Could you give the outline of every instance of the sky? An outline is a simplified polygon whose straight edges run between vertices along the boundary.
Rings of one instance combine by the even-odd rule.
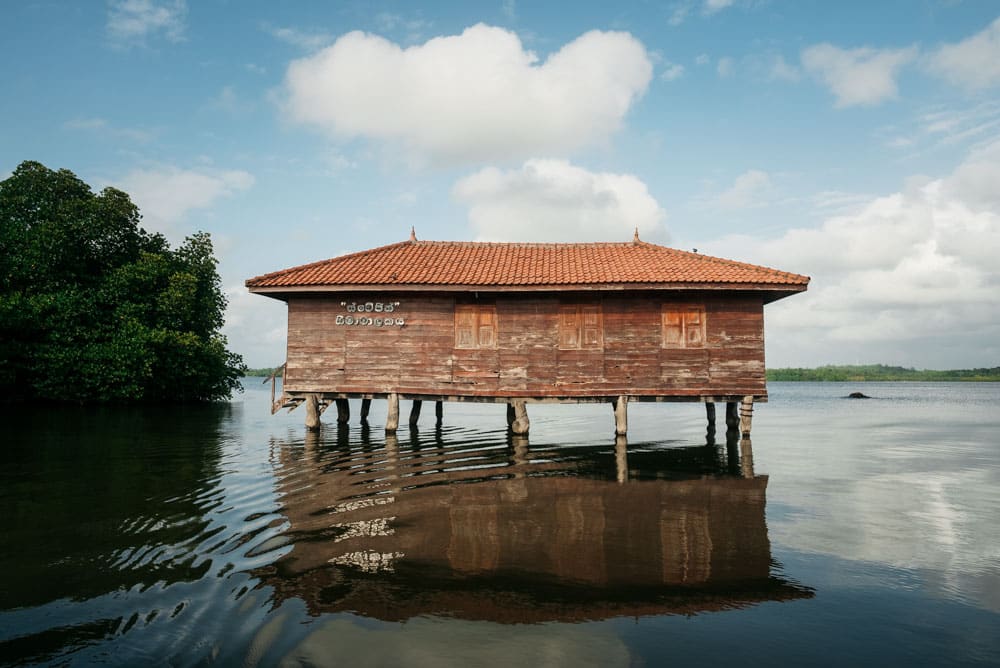
[[[0,26],[0,180],[26,159],[71,170],[97,190],[111,185],[129,193],[143,212],[143,226],[177,243],[196,230],[212,233],[228,305],[224,334],[252,368],[284,362],[286,312],[284,303],[247,292],[242,282],[261,273],[405,240],[413,226],[419,239],[570,242],[630,241],[636,227],[643,240],[809,275],[810,290],[765,307],[768,367],[885,363],[922,369],[1000,366],[1000,2],[966,0],[845,1],[735,0],[594,3],[490,2],[266,2],[215,0],[96,0],[9,3]]]

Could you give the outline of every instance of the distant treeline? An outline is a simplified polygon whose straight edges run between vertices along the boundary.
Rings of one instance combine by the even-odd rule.
[[[266,378],[277,372],[278,378],[283,376],[281,367],[275,367],[273,368],[248,368],[245,373],[245,376],[250,377],[262,377]]]
[[[829,365],[811,369],[807,368],[792,368],[768,369],[766,373],[768,381],[848,381],[853,382],[876,381],[981,381],[1000,382],[1000,367],[953,370],[920,370],[909,368],[877,364],[875,365]]]

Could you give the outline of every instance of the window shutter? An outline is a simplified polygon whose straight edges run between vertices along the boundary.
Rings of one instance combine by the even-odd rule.
[[[472,306],[456,306],[455,334],[456,332],[455,346],[458,348],[475,348],[477,343],[476,328],[476,309]]]
[[[699,308],[689,308],[685,314],[685,320],[684,327],[686,339],[686,345],[689,347],[701,347],[704,343],[704,322],[702,310]]]
[[[563,306],[560,310],[559,333],[559,346],[562,348],[578,348],[580,345],[580,329],[579,312],[576,306]]]
[[[601,347],[602,336],[601,315],[600,307],[582,307],[582,347],[589,348],[597,348]]]
[[[479,310],[478,335],[478,347],[483,348],[492,348],[496,347],[496,319],[495,308],[488,306],[481,306]]]
[[[683,347],[684,343],[683,330],[683,321],[680,312],[670,309],[665,309],[662,314],[663,332],[663,345],[666,347]]]

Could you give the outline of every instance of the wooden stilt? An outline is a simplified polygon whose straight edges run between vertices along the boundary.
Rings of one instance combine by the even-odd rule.
[[[360,411],[360,420],[363,425],[367,424],[369,414],[371,405],[371,399],[362,399]]]
[[[306,413],[305,426],[307,430],[316,431],[320,429],[320,413],[318,396],[314,394],[308,394],[305,401],[306,407]]]
[[[387,398],[388,406],[388,411],[385,429],[387,433],[395,433],[398,427],[399,415],[399,401],[398,394],[394,393],[390,393]]]
[[[418,423],[422,405],[422,400],[413,400],[409,417],[409,425],[412,427],[417,425]]]
[[[349,401],[346,399],[336,399],[337,415],[337,420],[339,424],[345,424],[349,422],[350,412]]]
[[[752,421],[754,397],[751,395],[747,395],[742,399],[740,410],[740,430],[743,437],[748,439],[750,437]]]
[[[726,420],[727,430],[732,431],[736,431],[739,425],[738,406],[737,402],[726,402]]]
[[[530,423],[526,408],[526,403],[524,400],[516,399],[512,401],[515,415],[515,419],[511,425],[511,429],[514,434],[523,435],[529,433]]]
[[[506,418],[508,429],[511,429],[516,418],[516,415],[513,403],[508,401],[506,409]]]
[[[617,435],[615,442],[616,470],[618,483],[624,483],[628,481],[627,446],[627,439],[625,435]]]
[[[435,411],[436,425],[440,427],[443,420],[443,401],[439,400],[435,402]]]
[[[616,401],[614,410],[615,420],[615,432],[617,436],[624,436],[627,432],[627,413],[628,397],[624,395],[619,395]]]
[[[716,430],[716,410],[715,401],[710,400],[705,403],[707,421],[706,444],[710,446],[715,446]]]

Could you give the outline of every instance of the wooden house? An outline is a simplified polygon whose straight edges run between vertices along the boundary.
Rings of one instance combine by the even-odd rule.
[[[273,407],[307,405],[307,426],[318,429],[321,410],[336,402],[340,422],[348,421],[348,398],[362,398],[362,420],[374,398],[389,399],[388,432],[397,429],[399,398],[413,400],[412,423],[425,400],[436,400],[439,419],[442,401],[507,402],[508,423],[517,434],[528,433],[527,402],[610,402],[615,405],[616,433],[625,434],[628,401],[704,401],[713,425],[715,402],[727,403],[727,425],[735,428],[737,403],[742,402],[742,433],[749,434],[752,403],[766,400],[763,305],[806,289],[809,277],[634,240],[626,243],[495,243],[419,241],[411,234],[411,240],[262,275],[245,282],[251,292],[286,301],[288,308],[288,340],[282,394]]]

